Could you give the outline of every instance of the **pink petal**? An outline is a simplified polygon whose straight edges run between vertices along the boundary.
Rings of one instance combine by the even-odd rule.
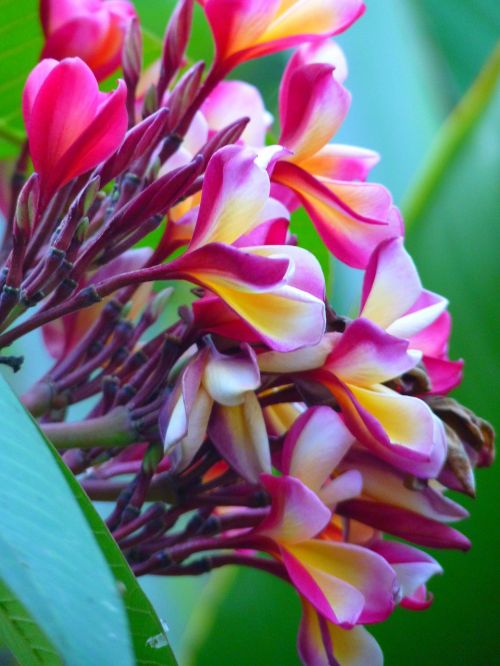
[[[382,504],[374,502],[361,500],[350,500],[338,506],[337,510],[341,515],[349,517],[385,532],[425,547],[468,550],[471,544],[467,538],[455,529],[406,510],[386,504]]]
[[[350,324],[339,338],[327,360],[325,367],[343,381],[361,387],[369,387],[375,384],[382,383],[400,375],[415,367],[419,359],[419,355],[408,354],[408,342],[389,335],[379,327],[366,319],[356,319]]]
[[[387,328],[391,334],[410,339],[429,328],[444,312],[447,306],[448,302],[445,298],[424,289],[419,298],[403,317],[401,317]],[[418,348],[412,344],[411,347]]]
[[[272,122],[272,117],[266,110],[259,90],[254,86],[242,81],[221,81],[207,98],[202,106],[202,111],[211,130],[221,130],[231,123],[245,117],[249,117],[250,121],[241,136],[241,141],[250,146],[259,147],[264,145],[266,134]]]
[[[255,164],[256,154],[237,146],[230,146],[221,149],[211,158],[205,174],[199,214],[190,249],[194,249],[210,242],[224,242],[230,244],[243,235],[249,232],[262,222],[262,213],[269,195],[270,183],[266,171]]]
[[[28,80],[27,107],[31,104],[31,111],[27,127],[31,154],[35,168],[45,178],[56,165],[63,155],[95,118],[98,99],[98,88],[97,83],[90,69],[80,59],[72,58],[63,61],[54,66],[51,61],[38,65]],[[37,88],[36,98],[32,96]],[[39,79],[45,77],[43,82]]]
[[[285,94],[291,76],[295,70],[304,65],[315,64],[321,63],[331,65],[334,70],[334,76],[339,83],[343,83],[346,79],[348,74],[348,65],[346,57],[341,47],[331,39],[329,38],[323,40],[319,40],[301,45],[293,54],[291,58],[289,59],[283,75],[280,90],[280,95]]]
[[[239,474],[252,483],[259,483],[260,474],[271,471],[271,461],[269,443],[262,411],[254,392],[249,391],[243,395],[241,404],[232,407],[219,405],[214,410],[209,426],[209,434],[211,439],[221,455]]]
[[[332,253],[343,262],[355,268],[365,268],[375,248],[384,240],[400,236],[401,230],[400,219],[394,213],[390,194],[381,186],[369,183],[347,183],[339,181],[318,180],[294,164],[279,162],[273,172],[273,180],[292,189],[300,199],[302,204],[310,216],[323,240]]]
[[[209,349],[208,357],[203,376],[203,383],[205,388],[214,400],[218,403],[225,406],[236,406],[244,403],[246,392],[258,389],[260,385],[260,374],[255,355],[250,346],[246,345],[240,354],[229,356],[221,354],[215,349]]]
[[[349,470],[327,483],[321,490],[319,495],[322,500],[328,507],[333,508],[340,502],[354,498],[361,494],[363,487],[363,478],[358,470]]]
[[[418,273],[412,260],[404,247],[402,238],[396,238],[381,243],[373,254],[367,266],[363,285],[360,316],[371,320],[384,328],[392,324],[413,306],[422,292],[422,287]]]
[[[93,168],[110,156],[120,145],[125,135],[128,122],[126,107],[126,85],[119,79],[117,89],[108,95],[102,105],[98,108],[97,113],[92,122],[69,148],[62,157],[57,169],[63,183]]]
[[[137,15],[131,3],[119,0],[105,2],[94,0],[86,0],[79,2],[68,0],[57,0],[57,2],[41,2],[41,16],[47,38],[41,57],[53,57],[60,60],[66,57],[76,56],[84,60],[93,71],[98,80],[103,80],[120,65],[124,36],[129,21]]]
[[[395,573],[383,558],[365,548],[349,544],[311,540],[283,548],[283,562],[292,581],[302,595],[329,621],[345,627],[350,627],[357,623],[382,621],[392,612],[398,588]]]
[[[322,367],[331,352],[336,340],[336,334],[326,333],[318,344],[313,346],[305,347],[297,351],[289,352],[265,352],[258,355],[258,363],[262,372],[274,373],[279,374],[284,373],[301,372],[316,369]]]
[[[402,598],[411,597],[428,582],[431,577],[437,574],[442,574],[443,570],[436,560],[429,555],[417,549],[405,544],[387,541],[379,541],[370,548],[386,559],[391,565],[396,572],[401,588]]]
[[[356,180],[365,181],[370,171],[380,161],[380,156],[376,152],[363,148],[338,144],[330,144],[325,146],[317,153],[301,162],[301,167],[309,173],[321,178],[333,180],[352,181]]]
[[[337,413],[328,406],[310,408],[297,419],[285,438],[282,456],[282,469],[284,473],[298,478],[313,491],[318,492],[342,459],[354,440],[352,436]]]
[[[423,355],[423,362],[430,380],[431,388],[431,394],[445,395],[455,388],[462,382],[464,361],[451,361]]]
[[[292,161],[298,163],[314,155],[327,144],[339,129],[348,111],[350,103],[350,94],[333,78],[331,66],[326,64],[310,64],[296,69],[290,77],[284,94],[280,95],[280,114],[282,130],[278,143],[293,152]]]
[[[196,355],[188,364],[181,375],[160,414],[159,424],[165,450],[169,454],[173,469],[180,471],[189,465],[204,441],[213,403],[212,399],[201,384],[202,378],[207,356],[206,351]]]
[[[260,535],[265,536],[280,544],[296,544],[315,536],[328,524],[331,518],[331,513],[313,492],[298,479],[291,476],[276,477],[268,474],[261,476],[261,483],[272,499],[271,511],[255,531]]]
[[[356,438],[380,457],[400,469],[420,477],[427,478],[436,477],[444,463],[447,447],[443,426],[423,401],[409,396],[403,396],[381,386],[376,391],[343,384],[335,377],[323,371],[313,371],[310,378],[314,377],[332,392],[341,408],[345,423]]]
[[[40,89],[45,82],[50,72],[58,65],[58,61],[54,59],[45,59],[40,61],[31,72],[27,79],[23,92],[22,105],[23,116],[26,129],[28,129],[33,106]]]
[[[233,54],[246,49],[259,39],[274,15],[280,3],[280,0],[203,0],[203,6],[214,37],[218,60],[224,60]]]
[[[223,62],[226,69],[230,69],[240,62],[288,48],[306,41],[312,41],[339,33],[348,28],[364,11],[364,4],[359,0],[310,0],[307,4],[298,0],[285,2],[277,0],[203,0],[203,5],[214,36],[218,63]]]
[[[348,630],[343,629],[332,623],[327,623],[329,646],[325,646],[321,629],[319,617],[313,606],[302,598],[303,613],[299,629],[297,648],[300,656],[304,664],[308,666],[332,666],[332,664],[340,664],[344,666],[383,666],[383,657],[381,649],[373,637],[361,625]]]
[[[431,486],[425,486],[417,490],[409,488],[405,483],[406,474],[395,469],[390,465],[363,450],[351,450],[348,459],[341,469],[348,469],[352,467],[361,472],[363,479],[363,494],[367,497],[378,502],[390,504],[403,508],[439,522],[450,522],[460,520],[468,516],[468,512],[460,505],[448,498]]]

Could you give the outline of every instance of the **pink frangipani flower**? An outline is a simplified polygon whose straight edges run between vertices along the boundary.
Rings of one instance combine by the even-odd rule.
[[[74,178],[88,171],[110,156],[119,146],[125,135],[128,120],[125,106],[126,92],[123,82],[119,81],[116,91],[109,93],[101,93],[91,69],[79,58],[67,58],[59,62],[52,59],[43,60],[32,71],[25,85],[23,96],[23,114],[28,136],[30,152],[35,170],[39,173],[42,196],[45,202],[61,187]]]
[[[69,57],[79,57],[91,68],[98,81],[104,80],[120,66],[124,38],[127,27],[132,19],[136,17],[136,12],[132,3],[125,0],[40,0],[40,15],[46,41],[40,58],[53,58],[60,60]]]

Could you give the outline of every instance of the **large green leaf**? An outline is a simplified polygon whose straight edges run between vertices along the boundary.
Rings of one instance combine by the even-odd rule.
[[[24,138],[24,130],[21,109],[21,94],[28,73],[36,63],[42,46],[41,30],[38,18],[38,2],[34,0],[0,0],[0,15],[2,19],[0,25],[0,157],[15,154]]]
[[[26,666],[60,666],[62,662],[54,647],[23,605],[7,586],[0,579],[0,645],[9,646],[12,653],[16,655],[20,663]],[[2,539],[2,557],[9,566],[16,570],[16,559],[9,546]],[[36,595],[36,590],[32,589],[31,593]]]
[[[0,553],[0,578],[15,600],[13,606],[3,606],[12,621],[16,617],[12,614],[18,601],[29,615],[41,628],[37,638],[44,634],[64,661],[71,666],[108,663],[133,664],[133,658],[127,618],[117,584],[82,512],[55,459],[51,448],[4,381],[0,377]],[[5,638],[10,640],[9,647],[15,651],[19,647],[5,623],[3,633]]]
[[[103,553],[119,585],[124,605],[128,615],[131,636],[133,643],[136,664],[147,666],[175,666],[176,662],[169,646],[165,628],[157,616],[152,605],[143,591],[136,578],[130,569],[124,557],[100,516],[74,477],[62,462],[54,450],[55,458],[84,514]]]

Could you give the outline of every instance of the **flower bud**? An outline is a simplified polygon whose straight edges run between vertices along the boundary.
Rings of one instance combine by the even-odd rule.
[[[17,202],[15,216],[15,232],[20,231],[27,236],[31,234],[35,221],[39,198],[39,179],[38,174],[33,173],[23,187],[19,195]]]
[[[180,80],[174,89],[168,101],[168,106],[170,110],[169,127],[172,131],[175,130],[185,113],[189,108],[193,101],[198,91],[205,65],[202,61],[192,67]]]
[[[138,82],[142,67],[142,37],[139,23],[137,18],[133,18],[128,25],[125,37],[122,58],[122,66],[125,80],[130,91],[135,89]]]
[[[182,64],[191,29],[194,0],[181,0],[176,7],[167,27],[164,40],[164,45],[162,57],[160,77],[158,85],[158,94],[160,98],[178,71]]]

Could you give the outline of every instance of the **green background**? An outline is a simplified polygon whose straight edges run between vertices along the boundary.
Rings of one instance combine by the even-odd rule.
[[[490,58],[500,28],[500,10],[497,0],[369,0],[366,15],[339,40],[347,53],[350,69],[347,85],[353,95],[352,108],[337,140],[373,148],[382,154],[382,163],[374,170],[373,179],[390,187],[397,204],[407,213],[408,245],[416,261],[426,287],[448,296],[454,321],[451,356],[466,358],[466,377],[456,396],[498,427],[499,360],[496,316],[499,278],[498,245],[500,150],[500,94]],[[392,619],[372,631],[382,644],[388,666],[432,664],[446,666],[500,663],[496,626],[500,585],[498,507],[499,466],[478,472],[478,499],[459,499],[473,514],[461,527],[474,544],[470,553],[433,552],[446,571],[429,585],[436,598],[432,607],[426,612],[396,611]],[[299,663],[294,647],[300,607],[290,588],[262,574],[229,570],[201,580],[165,581],[150,579],[144,585],[170,629],[170,638],[181,666],[252,666],[256,664],[291,665]],[[36,26],[36,2],[0,0],[4,20],[0,30],[0,82],[15,70],[19,78],[7,95],[0,95],[0,118],[10,118],[8,126],[0,123],[0,156],[13,152],[12,145],[1,137],[15,138],[23,128],[16,114],[15,94],[36,58],[40,44]],[[244,66],[237,74],[259,84],[270,110],[275,113],[278,83],[285,57],[279,56]],[[173,2],[164,0],[141,0],[136,2],[147,31],[147,55],[152,58]],[[332,298],[339,310],[350,308],[361,276],[333,265]],[[198,10],[190,53],[193,58],[206,56],[211,50],[209,35]],[[447,120],[489,59],[490,67],[463,109]],[[22,36],[13,39],[8,19],[23,25]],[[318,244],[308,229],[302,239],[313,248]]]

